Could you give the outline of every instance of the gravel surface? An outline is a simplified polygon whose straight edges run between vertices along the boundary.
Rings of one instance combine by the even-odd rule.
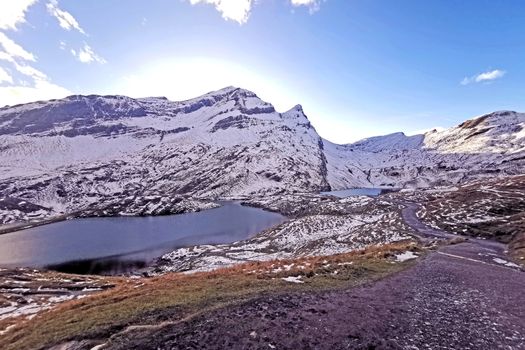
[[[525,273],[508,261],[502,244],[480,240],[468,240],[467,242],[445,247],[429,254],[413,267],[377,282],[352,289],[319,293],[300,293],[266,296],[238,305],[210,312],[195,318],[138,332],[130,332],[114,336],[104,349],[355,349],[525,349]],[[449,238],[450,234],[424,226],[414,214],[417,206],[409,205],[403,215],[406,222],[426,238]]]

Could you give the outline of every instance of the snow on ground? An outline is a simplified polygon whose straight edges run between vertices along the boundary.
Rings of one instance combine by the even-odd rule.
[[[520,266],[514,263],[504,260],[500,258],[493,258],[493,261],[499,264],[504,265],[508,267],[515,267],[519,268]]]
[[[250,239],[229,244],[217,245],[207,245],[178,249],[162,256],[157,271],[205,271],[250,261],[264,261],[293,258],[301,256],[317,256],[337,254],[365,248],[371,245],[384,244],[411,238],[411,230],[406,226],[401,218],[399,205],[366,197],[358,197],[350,200],[331,197],[305,195],[305,199],[301,200],[301,195],[253,198],[249,203],[266,209],[266,205],[293,216],[289,221],[263,232]]]
[[[371,138],[347,145],[336,145],[320,138],[299,104],[283,114],[248,90],[229,87],[186,101],[170,101],[164,98],[133,99],[125,96],[71,96],[61,100],[45,101],[0,109],[0,198],[11,198],[28,202],[29,207],[0,208],[0,223],[22,222],[84,211],[88,207],[105,215],[156,215],[156,210],[146,208],[104,212],[109,205],[131,196],[145,197],[152,196],[195,198],[250,197],[274,194],[310,192],[361,187],[411,188],[456,184],[480,177],[523,173],[525,166],[524,114],[512,112],[497,112],[468,121],[454,128],[412,136],[399,133]],[[162,208],[161,213],[169,212],[170,208]]]
[[[303,281],[302,280],[302,276],[290,276],[282,278],[282,280],[287,281],[285,282],[296,283],[301,284],[305,282]]]
[[[524,232],[525,227],[523,219],[523,208],[525,208],[525,176],[511,176],[511,177],[487,179],[474,181],[458,187],[454,187],[447,191],[437,192],[428,190],[421,190],[405,198],[423,203],[422,209],[418,213],[419,217],[426,223],[431,226],[440,228],[450,232],[462,232],[483,238],[496,238],[508,243],[515,233]],[[391,197],[398,196],[392,193]]]
[[[406,252],[399,254],[395,255],[396,259],[396,261],[401,262],[407,261],[410,260],[415,259],[419,256],[418,255],[411,251],[406,251]]]
[[[370,138],[346,145],[338,145],[324,140],[329,182],[335,190],[356,187],[385,187],[404,188],[417,187],[421,188],[455,184],[478,178],[505,174],[514,175],[523,173],[525,166],[524,158],[525,140],[523,129],[525,114],[507,111],[500,111],[469,120],[457,126],[441,131],[431,131],[423,135],[407,136],[401,133]]]
[[[103,277],[85,276],[67,276],[62,274],[41,272],[33,269],[20,269],[11,270],[5,269],[0,270],[0,319],[5,321],[3,325],[9,325],[11,322],[16,323],[16,319],[22,318],[30,319],[42,311],[48,310],[64,302],[71,300],[81,299],[101,290],[114,287],[105,281]],[[9,329],[0,330],[0,335],[8,330]]]

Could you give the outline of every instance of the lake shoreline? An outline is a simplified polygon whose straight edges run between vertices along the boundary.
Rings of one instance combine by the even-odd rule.
[[[40,221],[12,224],[13,225],[8,224],[0,226],[0,235],[3,235],[16,232],[41,226],[59,222],[78,218],[77,214],[63,214],[63,215],[51,217],[47,219],[44,219]],[[3,226],[10,226],[8,227],[1,227]]]
[[[0,235],[0,266],[7,268],[26,267],[71,273],[106,275],[133,274],[147,266],[151,266],[161,256],[176,249],[204,244],[225,244],[246,239],[287,220],[285,216],[262,209],[244,205],[237,201],[223,201],[215,203],[218,207],[169,215],[143,216],[105,216],[85,217],[80,213],[64,215],[43,221],[12,226],[4,229],[5,233],[18,231],[17,235]],[[49,224],[57,224],[51,228]]]

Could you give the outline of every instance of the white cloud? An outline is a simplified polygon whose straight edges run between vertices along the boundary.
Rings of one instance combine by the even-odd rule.
[[[28,61],[35,62],[36,58],[33,54],[27,51],[4,34],[5,33],[0,32],[0,47],[4,49],[0,51],[0,61],[6,61],[12,64],[17,71],[22,74],[30,77],[34,79],[44,80],[48,79],[46,75],[35,68],[27,64]]]
[[[46,6],[49,14],[55,17],[58,21],[60,27],[68,31],[74,29],[83,34],[87,35],[85,31],[80,26],[77,20],[68,12],[63,10],[58,7],[58,0],[50,0]],[[92,48],[85,42],[84,46],[78,50],[71,49],[70,51],[74,57],[76,57],[80,62],[85,63],[97,62],[102,64],[106,63],[106,60],[94,52]],[[60,41],[59,46],[60,50],[65,50],[68,44],[64,41]]]
[[[221,14],[225,20],[232,20],[237,22],[242,25],[248,21],[251,13],[252,7],[256,0],[188,0],[193,5],[201,3],[213,5]],[[292,6],[296,7],[303,6],[308,7],[311,14],[319,9],[322,0],[285,0],[291,3]]]
[[[506,73],[506,71],[495,69],[495,70],[484,72],[474,76],[470,77],[466,77],[461,81],[461,85],[467,85],[472,83],[476,83],[489,82],[503,77]]]
[[[1,67],[0,68],[0,83],[1,83],[5,82],[13,84],[13,80],[10,74],[6,70]]]
[[[98,62],[96,63],[104,64],[108,62],[103,58],[96,54],[90,46],[86,43],[84,43],[84,45],[81,49],[77,51],[73,49],[71,49],[71,51],[72,55],[76,57],[80,62],[90,64],[88,63],[94,62]]]
[[[4,32],[0,31],[0,83],[7,84],[6,86],[0,86],[0,104],[5,105],[11,105],[33,101],[61,97],[72,94],[69,90],[51,82],[48,76],[33,66],[33,62],[37,62],[37,57],[7,36]],[[0,30],[16,30],[18,25],[25,22],[26,11],[39,0],[0,0]],[[48,9],[59,21],[60,26],[68,30],[73,28],[85,34],[76,21],[70,14],[57,8],[57,0],[52,0],[48,5]],[[11,74],[17,72],[18,76]],[[5,68],[7,64],[10,69]]]
[[[16,30],[17,24],[25,22],[25,14],[28,8],[38,0],[2,0],[0,3],[0,29],[9,29]]]
[[[506,72],[501,70],[494,70],[492,71],[491,71],[479,74],[475,79],[476,82],[480,82],[494,80],[500,78],[504,76]]]
[[[2,81],[11,84],[7,86],[0,86],[0,103],[3,105],[11,105],[39,100],[62,97],[72,94],[68,90],[51,82],[46,74],[28,64],[23,59],[15,58],[8,54],[0,51],[0,60],[9,63],[21,74],[31,79],[25,80],[19,79],[18,83],[14,85],[14,80],[12,76],[6,72],[6,69],[0,67],[0,84]]]
[[[221,13],[223,18],[227,20],[232,20],[242,24],[246,23],[250,15],[253,0],[189,0],[192,5],[202,3],[214,5],[217,10]]]
[[[0,61],[5,61],[11,64],[18,72],[35,80],[46,80],[48,79],[46,75],[37,69],[27,64],[28,61],[35,62],[36,60],[35,56],[7,37],[4,33],[0,32],[0,47],[4,49],[0,51]]]
[[[9,85],[0,87],[0,103],[3,105],[10,105],[38,100],[60,97],[70,94],[68,90],[55,84],[53,84],[45,74],[28,63],[32,62],[36,62],[36,57],[12,40],[4,33],[0,31],[0,64],[0,83],[6,83]],[[18,77],[16,84],[12,75],[8,73],[5,64],[11,65],[17,72],[26,77],[25,79]]]
[[[320,8],[321,0],[290,0],[292,5],[296,7],[303,6],[308,7],[310,11],[310,13],[312,13],[319,10]]]
[[[48,81],[36,80],[33,86],[25,86],[25,84],[21,84],[17,86],[10,86],[0,87],[0,100],[2,105],[12,105],[40,100],[46,100],[54,98],[61,98],[72,94],[70,91],[62,87]]]
[[[32,66],[27,64],[23,59],[13,57],[4,52],[0,52],[0,60],[11,64],[19,74],[31,79],[23,79],[19,78],[17,84],[14,84],[14,78],[10,75],[5,76],[3,73],[7,73],[5,69],[0,66],[0,83],[3,81],[10,84],[6,86],[0,86],[0,103],[3,105],[11,105],[40,100],[62,97],[72,94],[66,89],[51,82],[47,75]]]
[[[31,66],[24,64],[20,64],[15,62],[14,65],[17,71],[24,75],[30,77],[34,80],[46,80],[48,79],[47,75],[35,68]]]
[[[69,31],[73,28],[83,34],[86,34],[84,30],[80,26],[77,20],[68,12],[63,10],[58,7],[58,0],[51,0],[46,6],[49,13],[57,19],[60,26],[64,29]]]
[[[0,46],[2,46],[6,54],[13,58],[19,58],[30,61],[36,61],[35,56],[31,53],[27,51],[19,45],[5,35],[4,33],[0,32]]]

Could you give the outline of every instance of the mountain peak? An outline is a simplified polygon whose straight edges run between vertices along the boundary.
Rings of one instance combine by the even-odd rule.
[[[412,149],[416,148],[420,146],[423,140],[424,136],[420,135],[407,136],[402,132],[395,132],[387,135],[371,137],[358,141],[349,145],[355,149],[360,149],[369,151],[376,152],[382,151],[388,149],[394,149],[403,150]]]
[[[282,114],[284,118],[299,118],[304,119],[308,122],[308,118],[305,114],[302,105],[298,104],[294,106],[294,107],[287,111]]]
[[[300,112],[304,114],[304,110],[301,104],[298,104],[296,105],[290,110]]]
[[[253,92],[249,90],[238,87],[232,86],[228,86],[226,87],[215,91],[211,91],[203,96],[228,96],[237,95],[235,94],[241,95],[245,97],[257,97],[257,95]]]
[[[495,173],[522,174],[525,166],[522,155],[525,139],[525,114],[506,111],[495,112],[472,120],[464,125],[439,132],[408,136],[401,132],[367,139],[342,146],[323,141],[308,120],[300,104],[283,113],[276,112],[272,105],[263,101],[252,92],[241,88],[230,86],[187,101],[167,101],[157,98],[131,98],[123,96],[76,95],[65,99],[37,102],[17,107],[0,108],[0,183],[3,197],[20,198],[48,211],[40,215],[55,215],[64,211],[77,212],[90,203],[100,203],[96,209],[114,208],[113,203],[124,203],[129,196],[175,196],[186,195],[213,198],[224,196],[268,195],[277,193],[314,192],[327,188],[339,189],[357,187],[422,187],[435,184],[453,184]],[[30,218],[22,210],[18,216],[3,216],[0,209],[0,223]]]
[[[464,129],[471,129],[488,124],[490,124],[493,126],[502,126],[511,123],[515,124],[519,121],[516,119],[523,119],[523,115],[514,111],[503,110],[501,111],[497,111],[479,116],[465,121],[458,126],[459,128]]]

